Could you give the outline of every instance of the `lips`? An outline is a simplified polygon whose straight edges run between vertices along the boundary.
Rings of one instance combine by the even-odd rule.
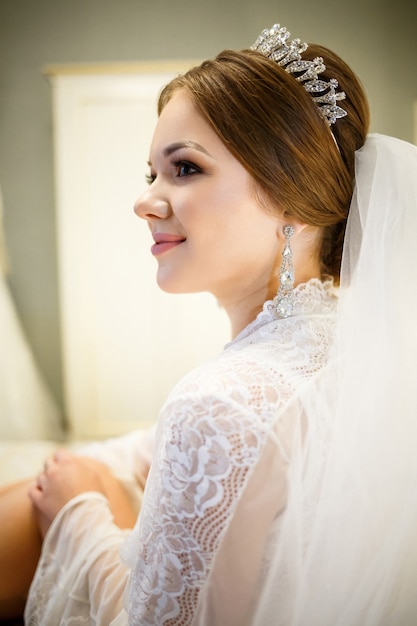
[[[168,251],[176,247],[185,241],[185,238],[178,235],[167,233],[153,233],[153,237],[155,244],[151,248],[152,254],[156,256]]]

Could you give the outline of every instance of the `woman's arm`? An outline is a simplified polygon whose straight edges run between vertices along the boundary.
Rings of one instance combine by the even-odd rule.
[[[133,479],[140,484],[144,483],[148,473],[152,459],[155,435],[155,426],[145,429],[139,429],[126,434],[101,441],[97,441],[86,444],[78,448],[77,452],[81,455],[90,457],[100,461],[111,469],[112,473],[124,482],[129,482]]]
[[[27,479],[0,488],[0,619],[18,617],[22,615],[28,591],[40,556],[42,545],[42,535],[39,529],[39,516],[35,516],[35,509],[28,497],[28,491],[34,479]],[[140,430],[115,438],[79,446],[78,452],[87,458],[105,482],[105,489],[115,524],[122,528],[132,527],[136,520],[153,452],[154,429]],[[50,521],[46,520],[42,527],[45,534]]]
[[[88,457],[81,457],[63,449],[58,451],[51,457],[45,461],[43,470],[29,488],[29,497],[32,502],[42,536],[44,537],[53,520],[60,510],[71,500],[84,492],[93,491],[103,494],[107,499],[112,512],[115,524],[123,528],[132,528],[136,520],[136,513],[123,486],[106,466],[100,462]]]
[[[102,626],[107,626],[123,609],[123,597],[129,573],[128,567],[121,562],[119,551],[127,533],[114,524],[108,501],[101,493],[95,491],[80,494],[68,502],[55,517],[44,540],[41,560],[31,588],[25,612],[25,620],[33,626],[53,626],[70,623],[76,618]]]
[[[178,399],[166,407],[166,420],[148,481],[135,550],[138,556],[133,568],[128,605],[131,619],[142,626],[154,624],[174,625],[191,624],[242,626],[249,614],[259,577],[269,528],[286,505],[286,461],[280,445],[272,435],[269,424],[245,403],[247,398],[206,397],[196,393]],[[271,419],[277,412],[270,410]],[[238,388],[232,391],[238,397]]]

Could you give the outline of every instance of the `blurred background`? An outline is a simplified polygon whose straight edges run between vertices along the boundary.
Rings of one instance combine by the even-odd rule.
[[[4,206],[4,225],[10,264],[8,283],[25,333],[39,368],[59,407],[63,406],[62,349],[59,304],[51,85],[43,72],[46,65],[60,64],[133,62],[201,59],[212,56],[222,49],[249,47],[263,28],[277,22],[288,27],[292,36],[330,47],[347,61],[360,77],[368,93],[372,115],[372,131],[389,134],[412,142],[416,141],[417,61],[417,2],[411,0],[224,0],[62,0],[0,0],[0,183]],[[137,169],[141,184],[146,165],[139,162]],[[122,209],[131,212],[131,205]]]

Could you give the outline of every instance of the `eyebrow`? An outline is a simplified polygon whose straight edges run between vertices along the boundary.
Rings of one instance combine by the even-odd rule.
[[[209,156],[211,156],[209,152],[200,144],[191,140],[186,141],[173,143],[168,146],[163,150],[163,154],[165,157],[170,155],[180,149],[185,148],[189,148],[197,150]]]
[[[203,153],[212,158],[213,158],[211,154],[200,144],[191,140],[176,142],[167,146],[163,151],[163,156],[167,157],[174,153],[178,150],[185,148],[189,148],[197,150]],[[149,160],[147,165],[151,166],[151,161]]]

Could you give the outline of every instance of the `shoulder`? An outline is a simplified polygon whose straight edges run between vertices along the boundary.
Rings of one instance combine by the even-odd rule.
[[[300,289],[300,300],[303,300],[304,310],[292,318],[278,319],[268,310],[268,303],[254,322],[250,325],[216,358],[191,372],[179,382],[168,398],[161,412],[160,422],[177,424],[181,423],[183,428],[205,423],[209,428],[233,426],[244,430],[256,426],[262,430],[278,419],[282,411],[299,392],[326,364],[333,337],[335,318],[335,299],[320,287],[311,284],[308,288]]]

